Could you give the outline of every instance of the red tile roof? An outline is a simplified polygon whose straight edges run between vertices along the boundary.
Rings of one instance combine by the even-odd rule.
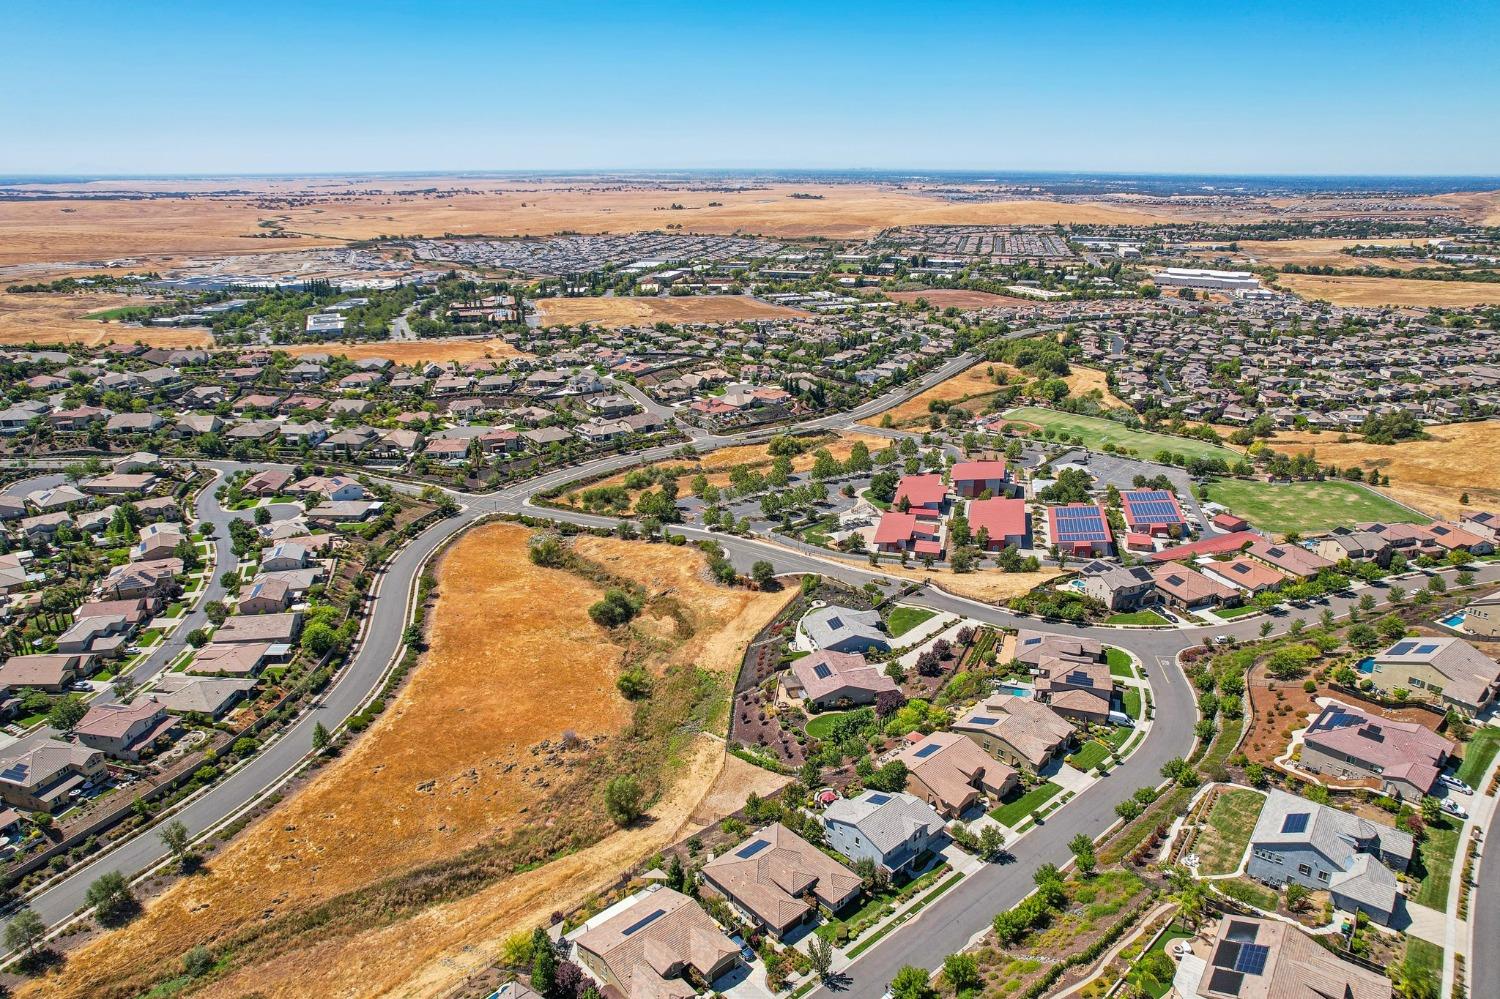
[[[985,528],[991,540],[999,540],[1005,537],[1026,534],[1026,505],[1024,500],[1016,499],[995,498],[986,500],[973,500],[968,503],[966,513],[971,532],[976,536],[981,528]]]
[[[912,506],[940,506],[947,494],[948,490],[940,474],[906,475],[900,480],[894,496],[893,505],[899,506],[903,498],[908,499]]]
[[[951,478],[954,483],[962,481],[1000,479],[1005,479],[1007,475],[1007,466],[1005,461],[1000,460],[958,462],[952,467]]]

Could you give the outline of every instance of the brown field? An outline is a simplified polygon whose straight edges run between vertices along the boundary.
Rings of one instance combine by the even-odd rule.
[[[535,304],[545,325],[574,325],[582,323],[610,326],[649,324],[661,321],[673,323],[718,322],[778,318],[805,318],[813,314],[805,311],[771,304],[747,296],[728,295],[722,296],[557,298],[536,300]]]
[[[1295,454],[1311,448],[1321,460],[1342,467],[1357,465],[1367,469],[1373,467],[1390,476],[1392,484],[1379,490],[1406,504],[1428,512],[1451,517],[1461,512],[1460,496],[1466,491],[1471,499],[1467,509],[1500,509],[1500,481],[1494,472],[1500,460],[1500,421],[1455,424],[1427,428],[1432,439],[1405,442],[1389,446],[1367,444],[1354,439],[1340,444],[1338,433],[1282,432],[1269,442],[1280,450]]]
[[[923,298],[935,308],[944,309],[952,307],[964,310],[1009,307],[1034,307],[1037,303],[1033,300],[1000,295],[979,291],[960,289],[930,289],[919,291],[893,291],[884,293],[887,298],[908,304]]]
[[[140,342],[159,347],[191,347],[212,345],[212,337],[206,330],[139,328],[81,318],[87,314],[114,308],[147,304],[151,300],[143,297],[111,294],[0,294],[0,344],[13,345],[32,343],[49,344],[83,343],[90,346],[113,342]]]
[[[1128,404],[1113,394],[1108,385],[1106,373],[1101,370],[1071,365],[1071,372],[1065,379],[1073,396],[1082,396],[1096,389],[1101,392],[1103,404],[1110,408],[1129,408]]]
[[[1045,569],[1031,573],[1006,573],[991,569],[961,574],[942,569],[926,570],[920,566],[903,567],[882,562],[876,571],[886,575],[929,582],[955,595],[988,603],[998,603],[1023,594],[1061,574],[1058,569]]]
[[[1400,306],[1460,308],[1500,303],[1500,283],[1438,281],[1396,278],[1341,277],[1289,274],[1278,275],[1277,282],[1305,299],[1322,299],[1336,305],[1357,306]]]
[[[1358,257],[1342,252],[1356,244],[1390,246],[1412,245],[1417,241],[1396,239],[1359,239],[1339,237],[1335,238],[1309,238],[1267,241],[1239,241],[1240,255],[1254,258],[1257,263],[1278,266],[1288,264],[1345,267],[1375,266],[1402,269],[1424,266],[1444,266],[1431,261]]]
[[[1014,367],[998,362],[980,361],[966,369],[883,412],[861,420],[864,425],[881,426],[885,415],[890,415],[893,426],[900,428],[926,423],[930,414],[929,403],[935,401],[955,401],[978,396],[987,396],[998,391],[1001,387],[989,378],[988,371],[991,367],[1008,375],[1010,384],[1025,380],[1027,376]]]
[[[701,457],[698,462],[710,484],[721,487],[729,483],[731,470],[737,465],[749,465],[759,468],[768,468],[772,461],[765,444],[753,444],[719,449]],[[846,460],[855,442],[863,441],[872,452],[890,446],[891,440],[877,435],[856,432],[842,433],[835,439],[819,445],[820,449],[825,447],[836,460]],[[792,458],[792,469],[799,472],[809,470],[815,462],[814,453],[810,451]],[[627,469],[584,487],[593,488],[621,485],[631,470]],[[677,484],[680,497],[689,495],[696,472],[677,477]],[[672,466],[692,466],[688,459],[674,459],[643,466],[649,469]],[[644,490],[636,490],[631,495],[632,504],[637,496]],[[578,497],[580,490],[564,497]]]
[[[295,356],[322,353],[347,356],[351,361],[375,358],[388,359],[397,364],[464,362],[489,358],[504,360],[532,356],[497,337],[485,339],[437,339],[351,344],[334,343],[297,345],[277,348]]]
[[[70,957],[62,972],[22,990],[30,996],[132,996],[176,972],[181,953],[197,943],[211,946],[278,914],[296,912],[428,862],[455,855],[521,823],[546,793],[522,770],[534,761],[526,747],[569,729],[584,737],[615,733],[630,719],[630,709],[613,688],[624,648],[590,622],[585,612],[600,588],[571,573],[530,565],[524,528],[496,524],[476,529],[451,549],[438,570],[440,599],[431,619],[431,648],[395,702],[356,746],[209,861],[207,873],[173,885],[132,925],[86,944]],[[724,765],[723,742],[701,735],[669,748],[668,789],[652,808],[653,821],[611,834],[593,845],[521,875],[492,880],[471,894],[446,899],[397,922],[377,915],[304,945],[294,937],[201,992],[210,996],[427,995],[453,984],[475,965],[492,960],[499,940],[516,929],[527,929],[616,879],[619,872],[677,838],[690,819],[714,819],[743,799],[716,782]],[[688,639],[676,642],[676,622],[644,615],[638,629],[663,651],[652,664],[695,663],[730,683],[745,644],[790,595],[723,589],[704,581],[702,556],[691,550],[588,538],[578,541],[578,550],[659,594],[669,592],[695,629]],[[767,780],[755,773],[735,774],[734,787],[746,794]]]

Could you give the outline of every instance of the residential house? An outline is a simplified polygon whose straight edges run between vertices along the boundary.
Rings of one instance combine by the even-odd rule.
[[[48,693],[63,693],[87,671],[90,665],[90,656],[75,654],[35,654],[11,656],[0,667],[0,689],[13,691],[25,688],[32,688]]]
[[[1237,557],[1223,562],[1215,561],[1206,563],[1201,567],[1203,574],[1222,583],[1236,587],[1252,595],[1274,588],[1285,582],[1286,577],[1278,571],[1262,563],[1243,557]]]
[[[643,891],[613,915],[582,933],[573,942],[578,963],[605,987],[626,999],[692,999],[700,990],[686,979],[708,983],[718,979],[738,965],[740,948],[694,900],[669,888],[656,886]]]
[[[1268,792],[1250,839],[1250,857],[1246,871],[1249,877],[1277,887],[1294,882],[1313,890],[1327,890],[1336,909],[1361,911],[1383,925],[1390,925],[1397,911],[1400,893],[1395,871],[1405,871],[1414,854],[1414,841],[1408,833],[1273,788]]]
[[[868,663],[863,655],[856,653],[844,653],[821,649],[808,655],[795,659],[781,681],[784,696],[793,700],[806,700],[819,709],[843,707],[873,703],[879,693],[897,691],[898,687],[880,665]]]
[[[178,545],[187,541],[187,537],[179,527],[165,523],[153,523],[140,528],[138,543],[130,550],[130,560],[137,562],[154,562],[175,556]]]
[[[256,681],[252,679],[224,677],[192,679],[173,690],[158,697],[158,702],[169,712],[176,715],[199,714],[217,720],[226,714],[255,687]]]
[[[1201,957],[1193,951],[1181,958],[1172,986],[1177,999],[1395,999],[1392,980],[1377,970],[1350,962],[1290,922],[1225,914]],[[1195,939],[1192,944],[1196,952],[1199,944]]]
[[[878,612],[873,610],[858,610],[837,605],[826,605],[810,611],[800,620],[798,627],[799,645],[812,651],[821,650],[845,653],[865,653],[873,650],[888,651],[891,646]]]
[[[286,610],[292,605],[291,588],[285,581],[274,579],[261,579],[254,582],[248,590],[242,593],[236,604],[236,613],[244,615],[278,613]]]
[[[1333,561],[1298,545],[1281,544],[1259,539],[1246,550],[1247,555],[1299,580],[1311,579],[1325,569],[1334,568]]]
[[[1477,637],[1487,639],[1500,639],[1500,590],[1472,599],[1465,609],[1464,627]]]
[[[1342,779],[1374,779],[1383,793],[1406,801],[1419,801],[1431,791],[1456,746],[1453,742],[1417,723],[1396,721],[1371,715],[1359,708],[1332,701],[1326,705],[1305,732],[1300,763],[1311,771]]]
[[[962,735],[951,732],[940,732],[928,735],[905,749],[895,757],[907,767],[908,775],[906,790],[925,801],[947,819],[963,816],[985,793],[998,800],[1018,784],[1018,774],[1014,768],[989,756],[974,742]]]
[[[193,674],[244,678],[256,676],[272,657],[273,643],[263,641],[225,642],[216,641],[201,649],[186,668],[186,672]],[[285,658],[287,653],[283,652],[276,658]]]
[[[177,724],[176,719],[168,714],[165,708],[153,699],[142,697],[127,705],[115,703],[93,705],[73,729],[73,735],[83,745],[116,759],[137,761],[154,746],[158,739],[168,735]]]
[[[1045,703],[1013,694],[994,694],[970,708],[953,723],[951,730],[969,738],[992,757],[1015,767],[1038,771],[1069,751],[1075,740],[1075,727]]]
[[[1239,590],[1184,565],[1176,564],[1154,566],[1150,571],[1158,593],[1166,604],[1183,611],[1192,611],[1197,609],[1237,603],[1241,600]]]
[[[823,812],[822,819],[828,846],[855,862],[868,859],[892,878],[906,878],[915,873],[916,861],[924,855],[938,853],[946,844],[945,821],[932,807],[914,795],[867,790],[852,798],[838,798]]]
[[[835,914],[849,906],[862,893],[862,878],[778,822],[756,831],[747,840],[706,862],[700,873],[706,887],[723,896],[744,918],[780,939],[804,923],[816,918],[817,910],[813,900]]]
[[[70,804],[69,793],[105,773],[105,757],[99,750],[48,738],[39,742],[19,743],[0,752],[0,800],[11,806],[37,812],[51,813]]]
[[[300,631],[302,617],[300,611],[281,613],[228,617],[214,635],[214,642],[221,644],[246,643],[267,643],[273,645],[289,645],[295,641]]]
[[[1388,696],[1400,688],[1421,696],[1423,692],[1438,703],[1454,707],[1471,715],[1477,714],[1486,708],[1500,691],[1500,664],[1466,641],[1451,637],[1435,638],[1404,638],[1369,658],[1369,662],[1361,666],[1362,678],[1373,682],[1375,689]]]
[[[1122,566],[1112,562],[1095,561],[1083,566],[1079,573],[1084,595],[1099,601],[1111,611],[1133,611],[1155,599],[1155,580],[1151,572],[1143,566]]]

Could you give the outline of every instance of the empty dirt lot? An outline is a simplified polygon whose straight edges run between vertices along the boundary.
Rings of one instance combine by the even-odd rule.
[[[213,342],[206,330],[127,327],[115,322],[105,323],[81,317],[102,310],[147,304],[149,300],[142,297],[110,294],[16,294],[0,293],[0,345],[82,343],[90,346],[113,342],[139,342],[161,347],[207,346]]]
[[[290,917],[426,863],[435,863],[542,820],[528,811],[545,803],[546,815],[563,818],[568,806],[549,798],[542,780],[564,786],[569,768],[540,765],[528,747],[571,730],[583,738],[618,735],[632,712],[613,687],[624,648],[589,620],[585,608],[599,596],[599,587],[568,571],[536,568],[528,561],[524,528],[492,524],[469,533],[448,553],[439,570],[439,601],[431,621],[431,647],[406,688],[358,745],[212,859],[206,874],[175,884],[132,925],[83,946],[58,975],[24,989],[31,996],[135,996],[177,971],[182,952],[199,943],[219,948],[238,936],[234,971],[202,992],[210,996],[429,995],[493,956],[502,936],[532,926],[617,878],[619,872],[677,838],[691,815],[706,807],[715,818],[740,798],[714,785],[724,765],[723,744],[704,735],[662,744],[664,793],[651,809],[654,821],[620,831],[526,873],[489,878],[424,907],[400,909],[400,894],[313,929]],[[705,581],[701,556],[695,550],[581,538],[579,551],[642,585],[649,595],[671,595],[677,615],[639,618],[639,633],[657,653],[647,663],[656,670],[694,662],[729,687],[745,642],[783,605],[789,594],[723,589]],[[775,779],[752,772],[735,775],[744,794]],[[690,623],[692,634],[684,640],[678,617]]]
[[[532,356],[497,337],[480,339],[436,339],[359,344],[307,344],[277,348],[295,356],[311,354],[343,355],[354,361],[372,358],[384,358],[398,364],[466,362],[483,359],[505,360]]]
[[[788,318],[806,318],[812,313],[767,303],[747,296],[728,295],[724,296],[654,297],[607,297],[539,299],[534,303],[544,325],[572,325],[586,323],[603,326],[619,326],[649,324],[661,321],[673,323],[724,322],[753,319]]]
[[[1336,305],[1359,306],[1401,306],[1458,308],[1500,303],[1500,283],[1419,280],[1403,278],[1342,277],[1291,274],[1280,274],[1276,282],[1308,300],[1325,300]]]
[[[1293,454],[1312,449],[1320,460],[1343,468],[1352,465],[1376,469],[1391,477],[1391,485],[1380,490],[1403,503],[1434,514],[1455,517],[1463,510],[1500,508],[1500,482],[1494,472],[1500,460],[1500,421],[1491,421],[1446,425],[1427,428],[1431,439],[1408,441],[1389,446],[1368,444],[1353,438],[1340,444],[1340,433],[1281,433],[1269,442],[1278,450]],[[1466,491],[1471,502],[1464,508],[1459,499]]]

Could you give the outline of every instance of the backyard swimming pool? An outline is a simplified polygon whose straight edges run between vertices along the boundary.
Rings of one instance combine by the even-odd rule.
[[[1374,661],[1372,657],[1365,657],[1358,662],[1356,668],[1362,674],[1371,674],[1374,670]]]
[[[1466,612],[1458,612],[1441,620],[1442,624],[1451,628],[1457,628],[1463,625],[1466,619]]]

